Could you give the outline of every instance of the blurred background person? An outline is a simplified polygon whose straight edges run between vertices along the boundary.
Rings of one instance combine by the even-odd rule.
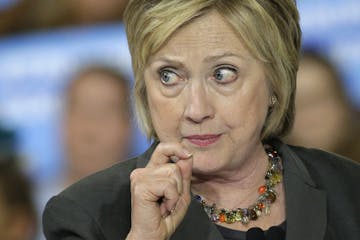
[[[64,89],[63,102],[62,123],[60,128],[63,148],[62,154],[63,166],[59,175],[43,183],[37,185],[36,193],[38,214],[39,218],[46,203],[52,196],[57,194],[71,184],[86,176],[111,166],[122,159],[128,157],[131,150],[130,145],[132,141],[133,126],[131,121],[132,115],[129,84],[127,79],[118,71],[110,67],[103,65],[90,65],[75,72]],[[45,239],[40,228],[37,239]]]
[[[359,112],[351,103],[342,85],[343,84],[341,76],[333,64],[326,58],[315,51],[309,50],[305,50],[301,59],[297,79],[296,113],[294,127],[288,139],[291,144],[318,148],[345,156],[354,160],[360,161],[360,129]]]
[[[122,75],[113,69],[100,66],[94,66],[87,68],[76,75],[67,88],[64,115],[64,139],[65,155],[66,163],[65,170],[66,185],[70,184],[90,174],[110,166],[121,159],[128,156],[130,148],[132,128],[131,123],[131,111],[130,96],[128,82]]]
[[[37,221],[36,220],[36,215],[32,197],[31,184],[20,166],[20,162],[13,151],[14,139],[13,135],[11,132],[0,129],[0,239],[5,240],[31,240],[35,239]]]

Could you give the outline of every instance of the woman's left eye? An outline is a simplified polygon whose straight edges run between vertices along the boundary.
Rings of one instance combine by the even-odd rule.
[[[229,83],[237,79],[237,73],[236,69],[235,69],[228,67],[223,67],[221,68],[216,69],[213,75],[214,80],[218,82],[219,83]]]

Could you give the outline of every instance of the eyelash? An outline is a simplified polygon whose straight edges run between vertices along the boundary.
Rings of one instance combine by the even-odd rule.
[[[164,67],[158,70],[158,72],[159,78],[161,83],[166,86],[172,86],[176,84],[177,83],[169,84],[168,84],[162,80],[163,75],[164,73],[168,73],[176,75],[176,77],[180,78],[180,77],[172,68],[166,67]]]
[[[213,72],[212,77],[217,84],[224,85],[231,83],[235,80],[237,79],[238,71],[235,67],[226,65],[224,67],[224,65],[222,66],[218,66]],[[215,75],[217,71],[224,70],[224,69],[227,70],[231,71],[234,75],[235,73],[235,77],[233,80],[226,82],[222,82],[216,79]],[[172,68],[167,66],[158,70],[158,72],[159,78],[162,84],[166,86],[172,86],[176,85],[176,83],[170,84],[167,83],[162,80],[163,74],[167,72],[167,73],[174,74],[177,78],[181,78],[180,77],[176,71]]]
[[[216,83],[223,85],[228,84],[232,82],[237,79],[238,75],[238,71],[235,67],[226,65],[222,65],[224,66],[218,66],[214,71],[212,77],[215,78],[215,75],[217,71],[222,70],[224,69],[229,70],[234,74],[235,74],[235,79],[232,80],[228,82],[222,82],[218,81],[215,79],[214,79]]]

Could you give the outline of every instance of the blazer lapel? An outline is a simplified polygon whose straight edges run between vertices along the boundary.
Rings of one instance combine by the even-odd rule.
[[[286,240],[317,240],[324,239],[327,221],[327,207],[326,194],[324,191],[317,189],[308,171],[303,163],[297,155],[285,144],[281,144],[278,149],[282,154],[284,165],[284,181],[286,204]]]
[[[182,222],[177,229],[170,239],[173,240],[223,240],[222,236],[215,225],[211,222],[206,214],[198,202],[194,198],[192,200],[187,213],[184,218]]]

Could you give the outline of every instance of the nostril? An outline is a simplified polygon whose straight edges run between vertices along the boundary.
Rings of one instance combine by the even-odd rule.
[[[196,113],[198,114],[194,114],[186,116],[186,119],[191,122],[197,124],[201,123],[211,118],[211,115],[207,114]]]

